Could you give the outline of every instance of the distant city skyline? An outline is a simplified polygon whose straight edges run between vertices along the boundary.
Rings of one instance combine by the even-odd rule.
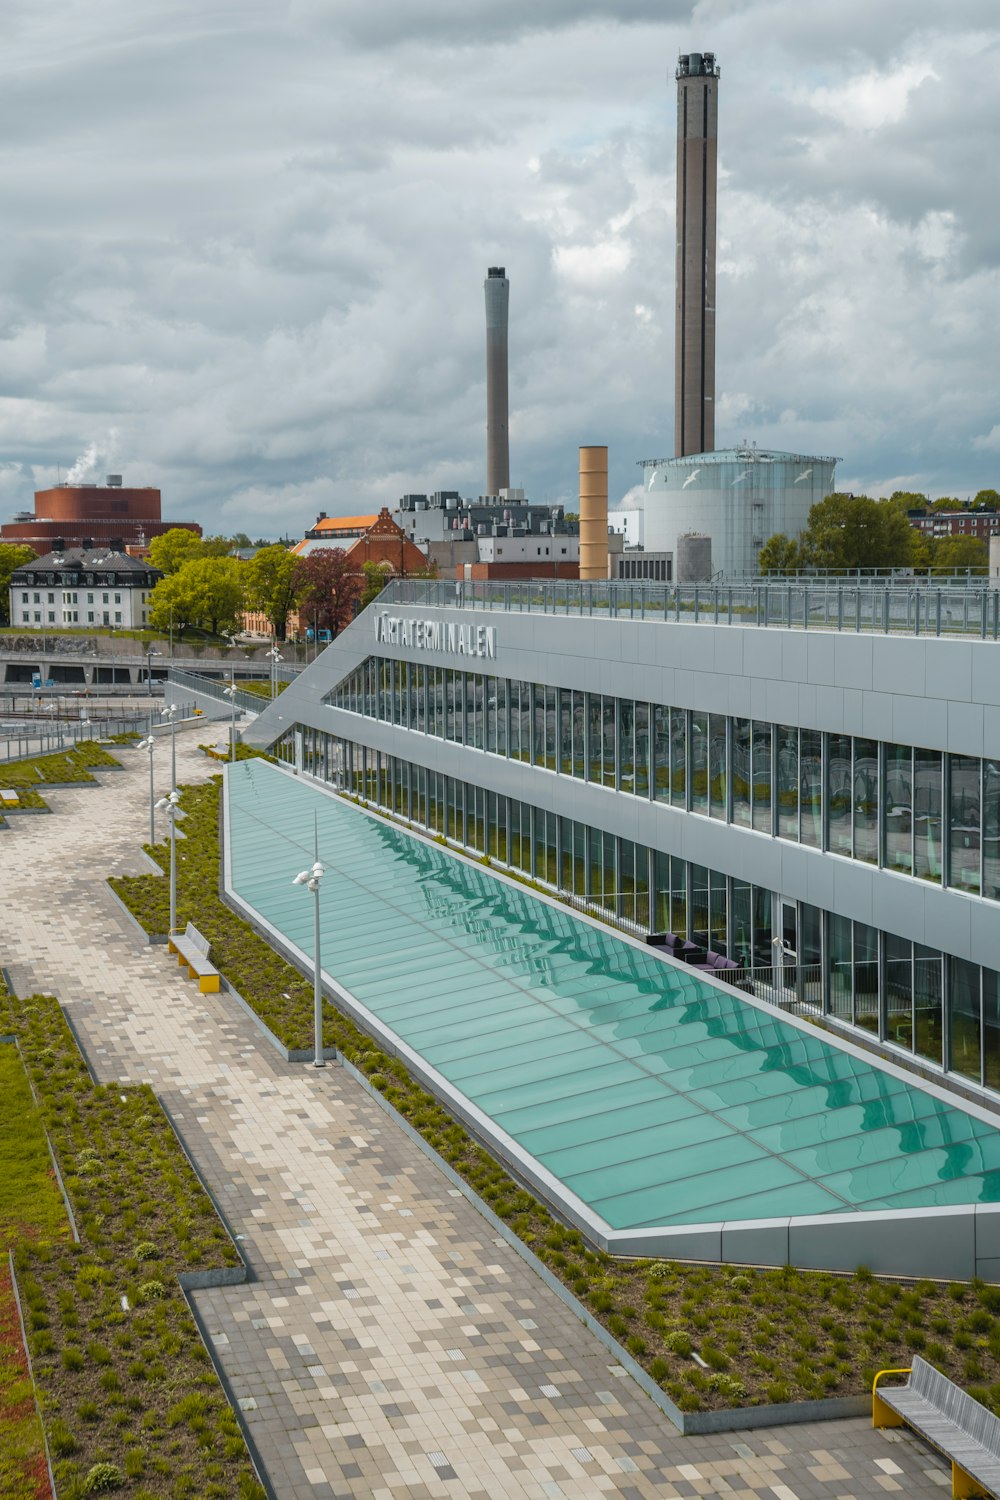
[[[852,0],[830,11],[787,0],[616,0],[514,0],[504,8],[463,0],[343,0],[331,14],[306,0],[279,16],[261,7],[154,3],[139,25],[123,0],[98,0],[84,11],[47,0],[8,17],[0,60],[5,233],[0,244],[0,521],[62,477],[97,480],[110,470],[162,489],[166,513],[196,517],[208,532],[297,533],[317,515],[375,510],[407,491],[453,487],[472,497],[486,489],[483,267],[503,264],[518,290],[510,311],[510,480],[539,502],[574,504],[578,445],[607,442],[612,505],[640,485],[636,460],[673,448],[676,55],[713,50],[722,64],[726,111],[719,152],[716,445],[756,440],[763,448],[842,455],[838,487],[885,495],[898,488],[967,497],[1000,478],[995,336],[1000,310],[1000,239],[995,222],[1000,24],[989,0],[874,8]]]

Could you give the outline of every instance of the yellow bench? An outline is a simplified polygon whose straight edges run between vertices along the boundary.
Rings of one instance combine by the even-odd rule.
[[[952,1462],[952,1500],[967,1500],[971,1497],[996,1496],[1000,1491],[1000,1419],[920,1357],[915,1355],[910,1369],[888,1369],[877,1372],[872,1387],[874,1428],[908,1425]],[[892,1375],[907,1375],[906,1385],[879,1388],[879,1382]]]
[[[218,993],[220,989],[220,976],[218,970],[209,961],[210,944],[192,923],[188,922],[183,934],[175,932],[168,935],[168,949],[177,956],[180,966],[187,968],[189,979],[198,978],[201,993]]]

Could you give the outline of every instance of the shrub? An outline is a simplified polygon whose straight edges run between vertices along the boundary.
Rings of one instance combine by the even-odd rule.
[[[159,1258],[159,1252],[156,1245],[149,1241],[141,1241],[133,1249],[133,1258],[141,1262]]]
[[[118,1488],[123,1484],[125,1476],[115,1463],[101,1462],[91,1467],[86,1476],[83,1486],[83,1493],[87,1495],[100,1493]]]
[[[158,1280],[150,1280],[140,1284],[136,1292],[137,1300],[142,1303],[159,1300],[165,1297],[166,1291],[163,1283]]]
[[[671,1353],[685,1358],[690,1357],[692,1350],[692,1343],[690,1337],[679,1329],[666,1334],[663,1339],[664,1347]]]

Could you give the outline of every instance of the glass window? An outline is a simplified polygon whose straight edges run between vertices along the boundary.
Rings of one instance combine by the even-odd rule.
[[[981,1034],[980,971],[979,966],[958,958],[950,957],[948,963],[949,987],[949,1068],[976,1082],[981,1080]]]
[[[650,765],[651,746],[650,741],[650,704],[638,701],[635,705],[635,723],[634,727],[635,747],[634,773],[635,777],[634,789],[636,794],[647,799],[649,795]]]
[[[600,784],[602,780],[602,702],[600,694],[587,694],[588,703],[589,781]]]
[[[690,867],[690,920],[691,940],[703,948],[708,949],[711,945],[709,941],[709,900],[708,871],[706,867],[692,863]]]
[[[499,755],[507,756],[509,752],[509,684],[506,678],[496,679],[497,717],[496,723],[497,731],[497,751]]]
[[[690,721],[690,811],[707,814],[708,810],[708,716],[697,712],[693,712],[689,715]]]
[[[983,1081],[989,1088],[1000,1089],[1000,973],[984,967],[982,973],[983,1074]]]
[[[854,742],[853,794],[854,800],[854,857],[877,865],[879,836],[878,819],[879,802],[878,795],[878,741],[856,738]]]
[[[670,916],[669,931],[682,938],[687,938],[688,932],[687,899],[687,866],[685,861],[675,856],[670,857]]]
[[[654,850],[652,859],[653,875],[653,887],[651,904],[653,931],[663,933],[670,931],[670,856],[662,851]]]
[[[603,699],[602,720],[603,773],[602,778],[604,785],[613,788],[616,784],[615,750],[616,742],[616,699],[606,695]]]
[[[914,947],[914,1020],[916,1053],[938,1064],[942,1062],[942,954],[915,942]]]
[[[632,700],[623,698],[618,700],[618,745],[619,767],[619,785],[621,789],[630,793],[635,792],[634,741],[634,704]]]
[[[467,743],[471,743],[475,749],[483,749],[485,742],[485,725],[484,718],[486,693],[484,676],[477,674],[467,674],[466,681],[471,694],[467,703]]]
[[[941,752],[917,747],[914,751],[913,794],[913,831],[914,873],[917,877],[940,884],[942,868],[942,757]]]
[[[673,805],[681,807],[686,806],[687,792],[687,768],[688,764],[687,743],[687,711],[674,708],[670,708],[670,781],[671,793],[670,800]]]
[[[772,813],[772,725],[754,721],[752,726],[753,826],[756,831],[771,834],[773,830]]]
[[[545,720],[546,690],[544,686],[531,684],[529,689],[531,698],[531,763],[540,766],[545,766]]]
[[[827,838],[829,851],[848,856],[853,854],[852,741],[851,736],[830,734],[828,738],[827,791]]]
[[[732,814],[734,823],[743,827],[751,827],[751,724],[748,719],[734,718],[732,722],[732,741],[731,745],[732,765]]]
[[[581,779],[586,777],[586,693],[574,690],[572,694],[572,741],[573,775]]]
[[[948,755],[950,785],[949,802],[949,885],[970,892],[978,892],[980,888],[980,835],[981,831],[980,800],[981,761],[976,757]]]
[[[913,873],[912,833],[913,827],[912,748],[889,743],[886,747],[885,792],[883,811],[885,831],[885,864],[888,869],[909,874]]]
[[[798,757],[798,729],[792,726],[777,725],[776,729],[777,743],[778,831],[779,837],[798,841],[799,774]]]
[[[573,692],[568,689],[559,689],[558,693],[559,715],[559,748],[558,765],[561,772],[566,775],[573,775],[572,744],[572,733],[573,717],[572,712]]]
[[[857,920],[853,925],[855,1024],[874,1034],[879,1035],[879,988],[878,933],[877,928]]]
[[[725,875],[710,870],[709,883],[709,908],[710,948],[724,955],[728,954],[727,919],[727,880]]]
[[[885,949],[886,1028],[885,1036],[888,1041],[912,1051],[913,1044],[913,995],[912,972],[912,945],[909,941],[886,932],[884,939]]]
[[[709,808],[711,816],[725,820],[728,814],[727,769],[727,720],[723,715],[709,715]]]
[[[814,848],[822,847],[822,735],[819,731],[802,729],[800,733],[800,810],[802,843]]]
[[[544,695],[544,765],[551,770],[555,770],[557,765],[558,722],[557,711],[557,689],[553,686],[546,686],[542,691]]]
[[[831,912],[828,919],[828,937],[830,1004],[830,1014],[842,1021],[853,1022],[853,966],[852,925],[850,919]]]
[[[486,748],[488,752],[497,753],[498,747],[498,681],[496,677],[491,676],[486,679],[485,720]]]
[[[732,936],[732,957],[747,967],[752,967],[754,962],[752,938],[753,916],[751,884],[733,877],[731,898]]]
[[[1000,759],[984,760],[983,768],[983,896],[1000,901]]]
[[[752,888],[753,904],[753,964],[758,967],[770,967],[773,962],[772,897],[769,889],[756,885]]]
[[[667,802],[670,796],[670,709],[664,705],[656,704],[652,706],[653,775],[653,792],[656,800]]]

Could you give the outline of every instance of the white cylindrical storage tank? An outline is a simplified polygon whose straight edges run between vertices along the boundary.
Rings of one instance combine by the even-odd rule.
[[[770,537],[780,532],[795,538],[805,530],[811,507],[834,491],[836,459],[743,447],[645,464],[644,544],[647,551],[677,553],[679,537],[695,532],[711,538],[714,574],[735,577],[754,576],[758,570],[758,554]]]

